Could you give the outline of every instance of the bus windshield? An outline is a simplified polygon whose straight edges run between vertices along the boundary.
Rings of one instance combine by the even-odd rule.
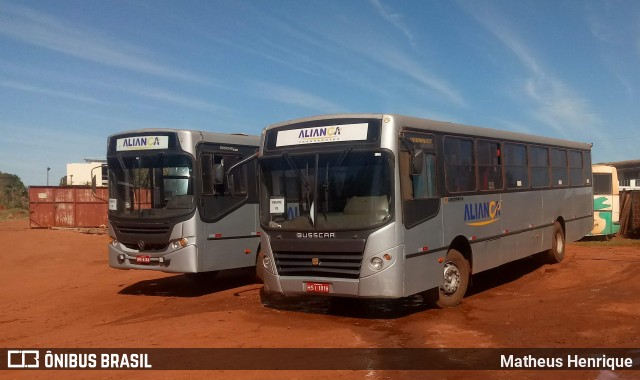
[[[193,189],[193,169],[192,160],[189,155],[179,154],[156,153],[152,154],[145,153],[137,155],[119,155],[108,158],[109,176],[109,214],[131,218],[165,218],[187,214],[195,208]]]
[[[365,229],[388,222],[392,215],[392,190],[393,156],[385,151],[353,151],[350,147],[342,151],[310,154],[285,154],[275,157],[266,157],[261,160],[261,222],[265,227],[289,230],[340,230]]]

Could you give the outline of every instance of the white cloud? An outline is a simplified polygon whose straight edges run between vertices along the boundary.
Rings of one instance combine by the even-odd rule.
[[[76,94],[65,91],[54,90],[40,86],[37,86],[11,81],[0,80],[0,86],[16,90],[55,97],[70,100],[98,104],[108,104],[95,98]]]
[[[413,44],[414,40],[414,36],[404,22],[402,16],[399,14],[394,12],[387,7],[382,4],[380,0],[370,0],[378,12],[381,16],[395,27],[401,31]]]
[[[209,83],[209,79],[177,69],[157,64],[152,58],[146,57],[141,53],[145,49],[118,40],[109,38],[87,30],[82,30],[66,24],[61,20],[41,12],[21,6],[3,3],[3,10],[0,14],[0,33],[23,42],[92,62],[162,77],[183,80],[192,82]]]
[[[519,60],[525,70],[525,77],[521,79],[521,88],[513,95],[516,99],[525,95],[524,99],[528,100],[527,105],[531,110],[533,117],[552,128],[560,135],[567,138],[576,137],[576,132],[590,131],[593,136],[599,136],[603,123],[601,119],[591,106],[588,100],[578,94],[561,80],[554,77],[540,62],[533,50],[519,39],[517,31],[510,27],[505,18],[501,18],[495,9],[480,8],[476,7],[467,9],[463,6],[487,30]]]
[[[230,108],[222,106],[201,100],[201,99],[178,94],[156,87],[127,85],[121,86],[114,87],[114,88],[136,95],[161,101],[174,104],[182,107],[201,110],[205,110],[217,112],[233,112]]]
[[[301,107],[318,111],[321,113],[335,113],[346,112],[342,106],[313,94],[291,87],[274,83],[257,81],[252,84],[253,89],[258,96],[282,103]]]

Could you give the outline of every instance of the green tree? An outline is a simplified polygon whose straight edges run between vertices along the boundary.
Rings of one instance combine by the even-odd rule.
[[[27,190],[20,178],[16,175],[7,173],[0,172],[0,205],[7,209],[12,208],[19,208],[26,209],[28,206],[28,199]]]

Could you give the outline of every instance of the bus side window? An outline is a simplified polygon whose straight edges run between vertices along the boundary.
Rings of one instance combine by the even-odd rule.
[[[446,184],[447,190],[454,193],[461,192],[476,191],[476,186],[475,165],[473,147],[473,141],[469,139],[453,137],[445,137],[444,143],[445,159],[445,168]]]
[[[503,188],[502,171],[502,160],[500,142],[482,140],[477,140],[477,159],[479,171],[479,189],[483,191],[501,190]]]
[[[399,155],[399,164],[401,180],[401,185],[403,205],[403,220],[404,224],[407,228],[411,228],[421,223],[434,217],[438,214],[440,201],[437,188],[436,165],[436,154],[425,152],[422,170],[420,174],[412,175],[410,169],[410,161],[411,153],[403,149]]]
[[[506,185],[507,189],[525,189],[529,188],[529,177],[527,157],[527,149],[526,145],[513,143],[504,143],[505,159],[505,171]]]
[[[550,186],[549,163],[548,147],[530,145],[529,148],[529,162],[531,170],[531,186],[534,188],[544,188]]]
[[[568,185],[567,162],[567,150],[562,149],[551,148],[551,162],[552,184],[553,187],[563,187]]]
[[[569,181],[571,186],[583,186],[585,182],[584,176],[582,152],[578,151],[573,151],[568,151],[569,171]]]
[[[213,169],[214,171],[213,158],[213,154],[202,154],[200,161],[201,170],[202,186],[202,195],[212,195],[215,193],[214,188],[214,182],[213,175],[214,177]]]
[[[202,185],[202,195],[216,195],[221,196],[230,195],[230,187],[227,181],[226,170],[243,158],[238,156],[203,153],[200,162],[201,167]],[[231,184],[235,195],[246,195],[246,166],[236,168],[228,178],[233,181]],[[216,170],[224,170],[224,172],[216,174]]]
[[[438,195],[436,185],[436,176],[435,155],[426,153],[424,155],[424,162],[421,173],[418,175],[411,175],[412,187],[413,190],[412,195],[412,199],[429,198],[436,198]]]
[[[214,169],[217,167],[222,169],[222,182],[215,184],[215,194],[223,196],[230,195],[232,190],[234,195],[246,195],[246,183],[245,179],[246,175],[246,167],[245,165],[235,168],[231,173],[227,173],[230,168],[237,163],[242,160],[242,156],[222,155],[216,154],[214,157]],[[227,180],[232,181],[230,184]]]

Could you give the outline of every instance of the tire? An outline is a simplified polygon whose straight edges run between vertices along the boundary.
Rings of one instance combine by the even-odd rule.
[[[469,263],[463,255],[455,249],[451,249],[447,254],[444,266],[442,283],[438,290],[438,298],[436,303],[439,307],[444,308],[455,307],[460,303],[464,296],[468,287],[470,274],[470,267]]]
[[[566,245],[565,236],[565,232],[560,223],[557,220],[554,225],[553,233],[552,238],[552,245],[551,249],[547,253],[547,261],[552,264],[558,263],[562,262],[565,256],[565,249]]]

